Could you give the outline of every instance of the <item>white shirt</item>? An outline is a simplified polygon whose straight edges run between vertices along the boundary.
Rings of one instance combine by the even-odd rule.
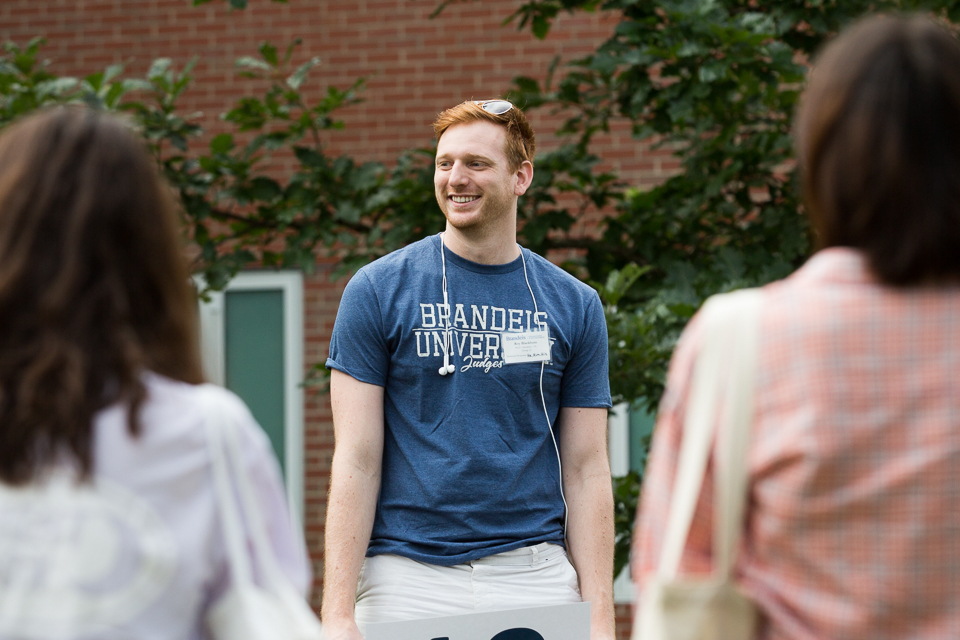
[[[0,484],[0,640],[113,638],[164,639],[203,638],[203,618],[206,610],[229,585],[229,573],[215,495],[204,419],[196,387],[149,373],[144,379],[149,394],[140,414],[141,436],[129,436],[125,409],[116,405],[96,415],[93,482],[78,485],[69,478],[69,469],[60,469],[41,481],[15,488]],[[239,398],[225,391],[227,402],[237,402],[237,428],[247,472],[256,492],[278,563],[293,585],[306,595],[311,577],[301,530],[292,527],[278,465],[267,438]]]

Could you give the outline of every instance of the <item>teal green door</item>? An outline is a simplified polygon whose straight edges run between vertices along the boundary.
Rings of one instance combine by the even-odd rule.
[[[634,402],[630,408],[629,426],[630,442],[630,468],[642,475],[643,474],[651,437],[655,423],[655,415],[648,413],[643,407],[642,399]]]
[[[225,342],[225,384],[247,404],[255,418],[267,433],[282,468],[285,467],[285,427],[284,330],[284,291],[275,289],[267,290],[252,290],[226,291],[224,302]]]

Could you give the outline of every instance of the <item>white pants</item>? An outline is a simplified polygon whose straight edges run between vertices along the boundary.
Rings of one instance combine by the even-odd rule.
[[[577,575],[563,548],[556,544],[542,543],[535,546],[523,548],[452,566],[431,565],[395,555],[380,555],[364,559],[359,579],[355,618],[361,633],[365,633],[366,624],[457,615],[476,612],[523,608],[582,602]]]

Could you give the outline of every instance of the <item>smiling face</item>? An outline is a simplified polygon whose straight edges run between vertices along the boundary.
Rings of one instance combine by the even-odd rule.
[[[515,171],[511,169],[505,151],[506,129],[491,122],[477,121],[449,127],[442,135],[438,143],[435,172],[435,193],[440,207],[450,226],[460,231],[475,230],[506,223],[515,225],[517,198],[525,192],[532,177],[532,165],[526,161]]]

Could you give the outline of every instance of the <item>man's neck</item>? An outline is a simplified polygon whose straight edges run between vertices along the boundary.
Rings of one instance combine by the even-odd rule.
[[[520,251],[516,241],[516,224],[493,233],[488,230],[462,230],[452,227],[448,222],[443,237],[444,245],[451,251],[462,258],[476,263],[492,265],[509,263],[519,257]]]

